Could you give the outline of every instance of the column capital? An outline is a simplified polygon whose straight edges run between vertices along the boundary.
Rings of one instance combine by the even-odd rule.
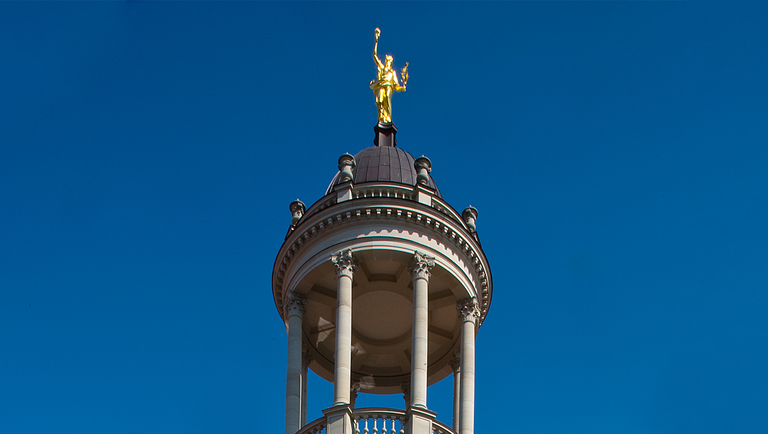
[[[283,305],[284,314],[286,317],[295,316],[293,315],[303,316],[306,300],[304,296],[293,291],[291,291],[288,295]]]
[[[402,383],[401,385],[401,389],[403,393],[403,397],[405,402],[405,406],[406,410],[410,408],[411,406],[411,384],[412,383],[408,382],[406,383]]]
[[[476,323],[480,315],[477,301],[475,297],[465,299],[457,301],[457,309],[459,313],[459,317],[465,322],[474,322]]]
[[[344,276],[352,278],[354,273],[357,268],[357,263],[352,254],[351,249],[347,249],[338,252],[337,254],[331,256],[331,261],[335,264],[337,277]]]
[[[351,408],[355,408],[356,400],[358,396],[358,393],[361,389],[361,384],[358,382],[351,384],[350,391],[350,404]]]
[[[305,348],[302,353],[302,365],[305,369],[309,367],[309,366],[314,359],[312,354],[308,351]]]
[[[411,262],[409,269],[412,274],[414,279],[423,278],[421,279],[429,280],[431,274],[430,270],[434,267],[435,264],[434,257],[427,256],[426,254],[422,254],[416,251]]]
[[[449,360],[448,364],[452,367],[451,368],[454,373],[460,372],[461,363],[460,362],[460,351],[456,351],[453,355]]]

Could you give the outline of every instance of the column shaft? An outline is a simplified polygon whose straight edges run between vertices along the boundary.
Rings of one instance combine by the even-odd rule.
[[[302,390],[300,410],[300,425],[303,427],[307,422],[306,418],[307,410],[307,377],[309,364],[311,361],[311,356],[305,352],[302,356]]]
[[[460,412],[459,421],[460,425],[459,434],[472,434],[474,429],[474,408],[475,352],[474,342],[475,338],[475,325],[473,321],[465,321],[462,325],[461,350],[460,400]]]
[[[413,301],[413,316],[412,347],[411,352],[412,356],[411,377],[411,405],[426,408],[427,404],[428,329],[428,281],[424,278],[417,278],[414,280]]]
[[[352,282],[353,274],[356,268],[351,249],[339,253],[331,258],[336,267],[337,277],[337,296],[334,375],[334,405],[350,405],[351,373],[351,355],[352,347],[351,343],[352,329]]]
[[[302,385],[302,331],[303,299],[292,294],[286,304],[285,310],[288,315],[288,338],[287,361],[286,392],[286,415],[285,434],[294,434],[301,428]]]
[[[351,311],[352,297],[351,285],[352,279],[348,276],[340,275],[337,282],[336,338],[334,383],[334,405],[345,404],[350,404],[351,370],[351,341],[352,319]]]
[[[461,383],[461,371],[459,366],[454,368],[453,381],[454,379],[453,400],[453,428],[455,432],[459,432],[460,417],[461,399],[460,391]],[[459,363],[457,360],[457,366]]]
[[[479,309],[475,298],[458,301],[457,306],[462,323],[460,357],[460,403],[459,426],[458,434],[473,434],[474,428],[474,406],[475,384],[475,334],[476,322],[479,317]]]
[[[415,252],[410,267],[413,278],[413,315],[411,361],[411,402],[411,407],[427,408],[427,381],[428,359],[428,282],[431,275],[430,271],[435,264],[434,258]]]

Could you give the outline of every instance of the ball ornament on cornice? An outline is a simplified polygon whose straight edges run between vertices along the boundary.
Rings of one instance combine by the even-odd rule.
[[[431,161],[426,156],[422,156],[414,161],[414,167],[417,173],[417,184],[428,185],[429,181],[429,175],[431,172]]]
[[[355,157],[348,153],[346,153],[339,157],[338,164],[338,168],[340,172],[340,176],[339,181],[342,183],[350,181],[353,179],[353,174],[352,169],[356,166]]]
[[[476,232],[476,220],[478,216],[478,210],[470,205],[462,213],[462,217],[467,227],[471,233]]]
[[[295,226],[302,217],[306,210],[305,204],[297,198],[296,200],[291,203],[289,207],[292,215],[292,220],[291,224]]]

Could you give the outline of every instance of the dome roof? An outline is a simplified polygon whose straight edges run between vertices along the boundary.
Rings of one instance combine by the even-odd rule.
[[[373,146],[360,151],[354,156],[356,165],[352,170],[354,184],[359,184],[367,182],[392,182],[416,186],[417,174],[414,166],[415,158],[409,153],[394,146]],[[340,171],[332,180],[325,194],[332,192],[334,187],[339,184]],[[437,196],[442,197],[437,186],[430,175],[427,186],[435,190]]]

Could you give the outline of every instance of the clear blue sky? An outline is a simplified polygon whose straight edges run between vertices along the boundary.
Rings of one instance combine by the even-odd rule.
[[[0,3],[0,433],[279,433],[283,430],[286,335],[271,296],[271,267],[290,220],[288,204],[298,197],[309,205],[321,197],[335,173],[338,155],[370,147],[377,115],[368,83],[376,72],[371,56],[374,27],[381,27],[380,51],[394,55],[396,68],[410,61],[408,91],[394,98],[394,115],[400,147],[433,160],[433,175],[445,198],[459,210],[471,203],[479,209],[478,229],[493,270],[495,292],[490,313],[477,338],[477,433],[765,433],[768,394],[768,6],[765,2],[602,2],[382,3],[268,3],[230,2]],[[311,420],[333,400],[329,386],[315,376],[309,383]],[[449,423],[451,380],[430,388],[429,405]],[[363,395],[359,404],[401,406],[400,397],[379,400]]]

